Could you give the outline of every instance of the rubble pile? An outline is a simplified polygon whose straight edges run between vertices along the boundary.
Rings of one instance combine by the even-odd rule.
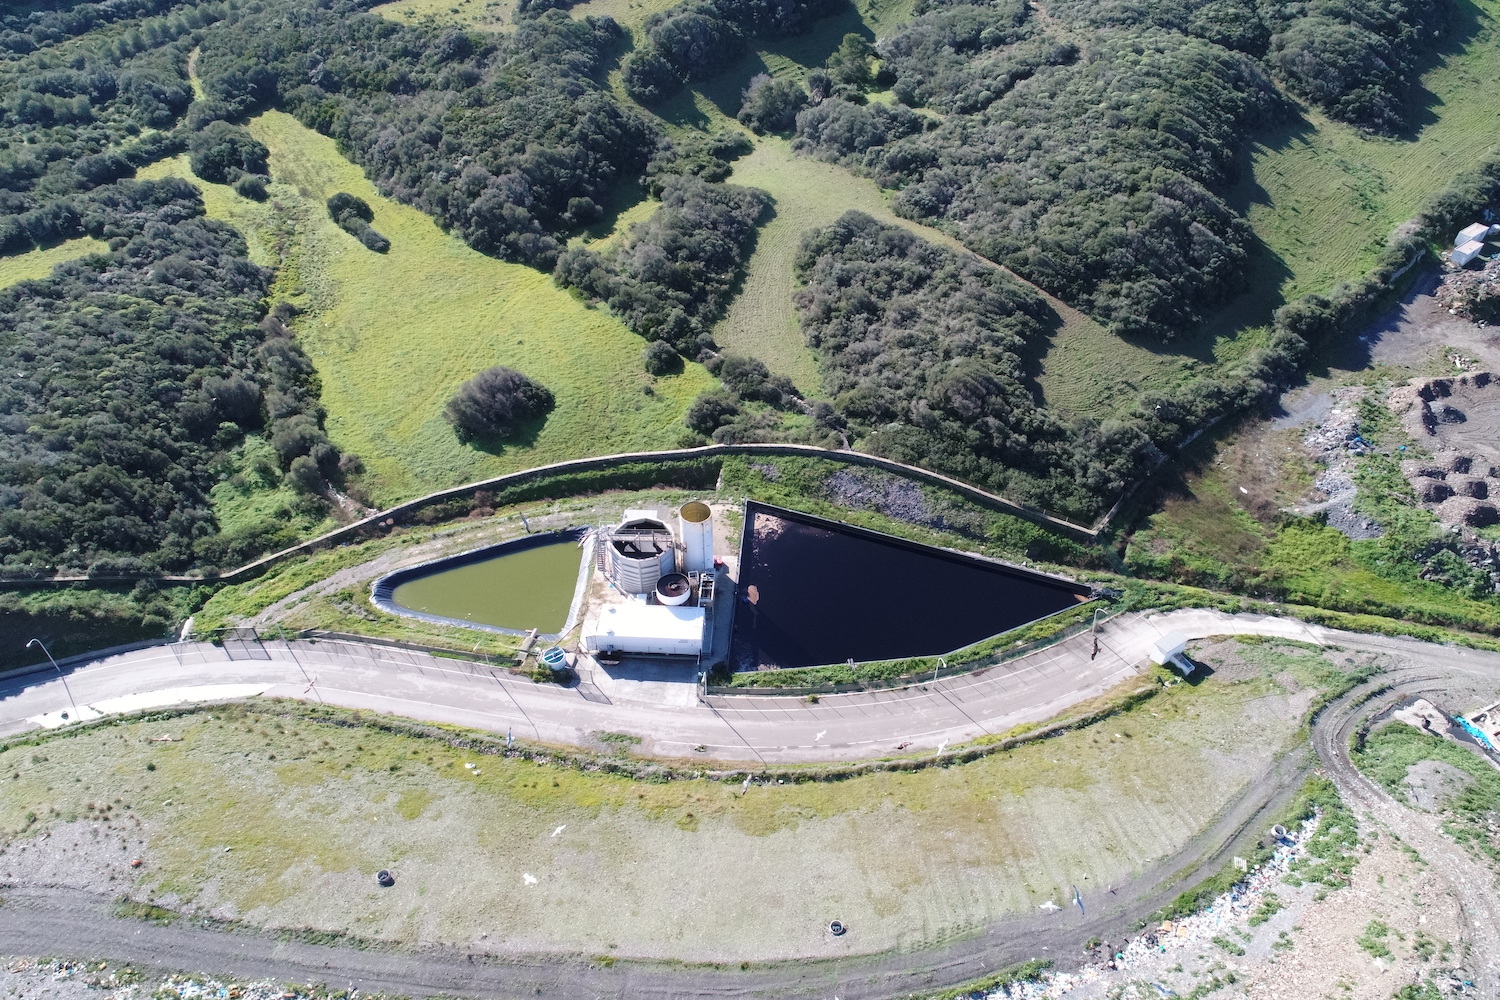
[[[1325,418],[1310,428],[1302,440],[1306,450],[1323,467],[1314,484],[1316,490],[1325,497],[1323,501],[1297,508],[1297,513],[1306,514],[1325,513],[1329,526],[1356,540],[1380,537],[1382,530],[1373,520],[1354,511],[1354,503],[1357,492],[1353,478],[1357,458],[1369,453],[1373,447],[1362,433],[1358,417],[1360,404],[1367,390],[1360,385],[1334,390],[1332,407]]]
[[[1500,523],[1500,468],[1475,456],[1454,449],[1439,432],[1443,426],[1467,423],[1469,416],[1451,402],[1457,392],[1472,400],[1477,390],[1500,391],[1500,385],[1488,371],[1447,378],[1418,379],[1391,392],[1389,408],[1401,418],[1408,432],[1419,441],[1427,440],[1435,444],[1432,460],[1408,460],[1401,463],[1401,470],[1420,502],[1445,525],[1464,528],[1484,527]]]
[[[1446,272],[1435,294],[1439,304],[1452,315],[1463,317],[1481,325],[1500,322],[1500,258],[1488,262],[1482,270],[1453,269]]]
[[[45,985],[40,992],[64,998],[77,991],[79,996],[98,997],[101,993],[110,1000],[358,1000],[362,995],[356,990],[334,990],[324,985],[306,986],[262,980],[246,982],[223,981],[202,976],[181,974],[149,978],[127,963],[89,962],[48,959],[39,960],[19,959],[5,964],[4,971],[14,977]],[[10,995],[25,995],[25,989],[11,987]]]

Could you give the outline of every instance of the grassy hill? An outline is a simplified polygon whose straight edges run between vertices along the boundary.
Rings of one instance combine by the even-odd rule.
[[[256,261],[279,268],[276,291],[306,311],[296,328],[321,377],[330,435],[341,449],[360,455],[368,471],[365,487],[380,505],[440,487],[580,455],[672,446],[681,431],[680,418],[690,400],[712,382],[695,364],[676,377],[653,379],[640,368],[643,342],[604,310],[593,310],[556,288],[548,275],[481,255],[439,229],[423,212],[383,199],[358,168],[340,156],[333,142],[277,111],[254,118],[249,128],[271,151],[271,199],[261,204],[240,197],[224,186],[198,182],[211,213],[246,232]],[[558,405],[534,438],[493,454],[460,444],[442,416],[442,408],[461,382],[495,363],[514,366],[551,388]],[[323,202],[338,190],[364,198],[375,210],[374,226],[393,242],[387,255],[368,251],[329,220]],[[192,177],[184,158],[157,163],[142,175]]]
[[[512,25],[512,14],[515,4],[510,0],[394,0],[372,8],[371,12],[401,24],[414,24],[428,19],[486,30],[504,30]]]
[[[58,264],[94,253],[107,251],[108,247],[104,241],[88,237],[64,241],[54,246],[9,256],[0,256],[0,289],[24,281],[47,277]]]

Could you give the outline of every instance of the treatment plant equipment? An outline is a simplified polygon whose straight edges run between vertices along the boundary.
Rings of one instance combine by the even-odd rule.
[[[666,515],[654,510],[625,510],[618,525],[600,532],[597,565],[612,590],[597,604],[585,622],[580,648],[608,658],[621,654],[699,656],[711,646],[716,574],[711,507],[700,501],[688,501],[677,513],[674,532]]]
[[[696,573],[714,572],[714,554],[712,510],[708,504],[695,500],[683,504],[678,513],[678,533],[681,550],[681,558],[678,569],[684,573]]]
[[[600,548],[601,569],[608,580],[623,594],[650,595],[661,577],[676,570],[676,554],[673,536],[665,521],[655,510],[625,510],[619,524],[605,533]]]

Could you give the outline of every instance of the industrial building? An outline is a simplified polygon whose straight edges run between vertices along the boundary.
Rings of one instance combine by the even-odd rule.
[[[594,556],[604,590],[584,623],[581,650],[605,658],[623,654],[698,657],[710,648],[712,640],[712,616],[717,578],[712,509],[705,503],[690,500],[677,511],[675,518],[655,510],[625,510],[619,523],[599,533]]]

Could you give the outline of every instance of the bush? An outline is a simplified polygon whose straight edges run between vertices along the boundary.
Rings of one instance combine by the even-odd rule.
[[[265,201],[268,195],[265,178],[259,175],[251,174],[244,174],[233,184],[233,188],[240,196],[256,201]]]
[[[809,103],[808,95],[798,83],[788,80],[776,80],[765,74],[759,74],[752,78],[744,94],[744,101],[737,119],[758,134],[787,131],[795,127],[797,115]]]
[[[517,430],[521,424],[542,416],[553,408],[556,400],[550,391],[518,371],[504,366],[495,366],[480,373],[465,383],[445,407],[445,415],[463,441],[484,436],[505,436]]]
[[[680,356],[668,343],[657,341],[648,345],[643,352],[643,365],[647,373],[656,376],[666,375],[681,370],[682,365]]]
[[[718,428],[731,422],[740,412],[739,406],[730,394],[722,390],[713,390],[701,394],[690,406],[684,418],[684,422],[689,429],[705,436],[711,435]]]
[[[326,205],[330,218],[341,228],[370,250],[381,253],[387,252],[391,245],[389,240],[370,226],[374,216],[373,210],[363,199],[345,192],[338,192],[329,198]]]
[[[214,121],[192,136],[189,142],[190,161],[193,172],[202,179],[218,183],[230,183],[241,174],[266,174],[269,151],[244,128],[221,121]]]

